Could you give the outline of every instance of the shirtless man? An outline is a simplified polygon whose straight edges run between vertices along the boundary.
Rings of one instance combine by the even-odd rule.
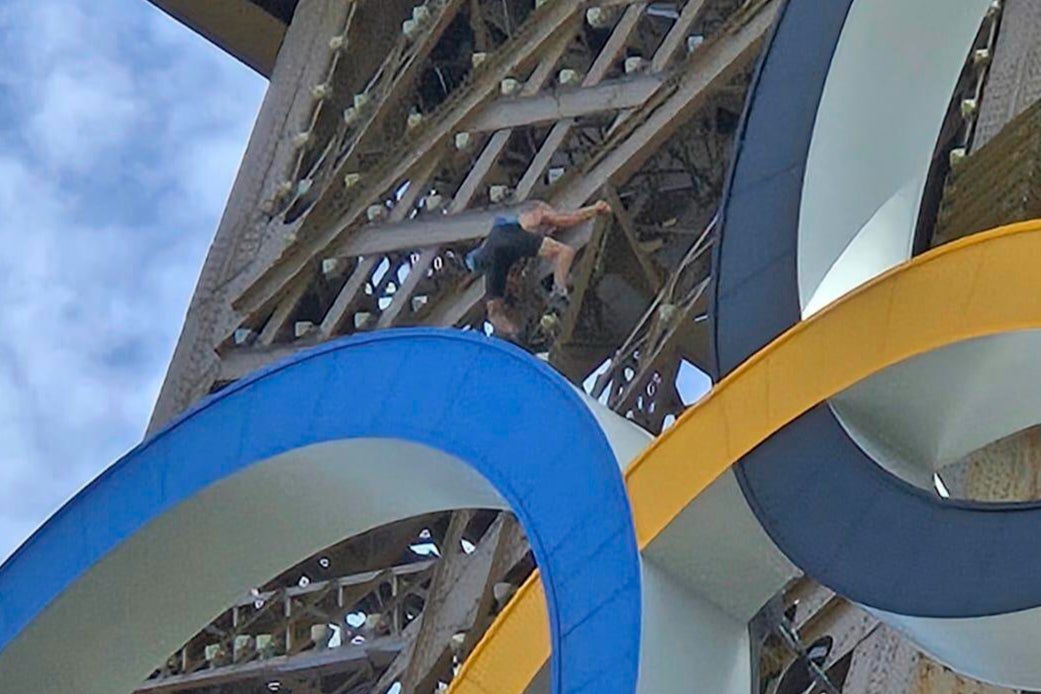
[[[522,207],[519,213],[497,217],[489,234],[482,244],[466,256],[466,264],[471,272],[486,275],[486,305],[488,319],[497,333],[513,339],[519,330],[506,314],[505,293],[507,277],[512,266],[520,260],[538,256],[552,262],[554,283],[551,302],[566,302],[568,298],[567,278],[576,253],[573,248],[550,237],[554,232],[576,226],[601,214],[611,214],[611,207],[602,199],[593,205],[573,211],[560,211],[541,201],[532,201]]]

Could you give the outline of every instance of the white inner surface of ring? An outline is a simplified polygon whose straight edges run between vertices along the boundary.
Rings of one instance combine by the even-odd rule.
[[[859,383],[831,400],[831,406],[854,441],[885,469],[908,482],[931,491],[933,487],[933,472],[992,442],[1041,422],[1041,362],[1035,357],[1041,349],[1041,330],[1028,330],[995,335],[961,342],[903,361]],[[1030,689],[1041,687],[1041,661],[1034,652],[1041,637],[1041,607],[1007,614],[974,618],[933,618],[911,617],[870,610],[885,622],[906,634],[916,645],[938,661],[975,678],[1004,687]]]
[[[893,474],[924,489],[933,490],[933,472],[993,442],[1041,422],[1041,361],[1035,356],[1041,352],[1041,330],[1026,330],[963,341],[901,362],[853,386],[831,400],[831,406],[853,440],[880,465]]]
[[[855,0],[848,14],[823,90],[808,157],[801,203],[798,236],[798,283],[803,317],[807,317],[850,290],[909,258],[922,194],[935,145],[957,80],[990,0]]]
[[[432,448],[400,440],[356,439],[326,442],[294,450],[253,465],[219,481],[158,516],[95,563],[48,606],[0,654],[0,691],[98,694],[133,691],[153,668],[247,591],[325,547],[380,525],[431,512],[463,508],[506,508],[506,504],[486,480],[460,460]],[[55,659],[53,644],[71,637],[78,645]]]
[[[430,447],[395,439],[352,439],[314,444],[252,465],[208,487],[160,515],[97,562],[54,600],[0,655],[0,691],[93,694],[133,690],[155,666],[248,590],[318,551],[345,538],[391,522],[428,513],[463,508],[507,508],[507,504],[486,479],[459,459]],[[631,423],[587,398],[586,403],[600,424],[622,468],[647,446],[650,436]],[[55,660],[50,644],[72,637],[79,646]]]

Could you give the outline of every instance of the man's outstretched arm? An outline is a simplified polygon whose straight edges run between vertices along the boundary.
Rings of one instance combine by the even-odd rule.
[[[610,205],[605,201],[601,200],[592,205],[572,211],[565,211],[559,210],[545,203],[541,203],[533,209],[522,214],[519,220],[525,229],[534,230],[546,225],[561,229],[571,228],[596,217],[599,214],[610,214],[612,211]]]

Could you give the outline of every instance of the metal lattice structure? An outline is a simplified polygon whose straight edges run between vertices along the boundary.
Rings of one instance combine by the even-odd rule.
[[[535,196],[567,207],[605,196],[616,211],[611,220],[577,229],[568,242],[585,249],[576,266],[573,308],[549,360],[578,384],[617,351],[661,291],[697,292],[707,274],[705,225],[715,212],[751,69],[779,2],[696,1],[660,9],[641,2],[595,6],[569,0],[542,3],[433,1],[417,7],[323,1],[301,3],[289,27],[258,124],[203,275],[153,423],[282,355],[343,335],[403,325],[446,325],[483,330],[482,286],[464,272],[459,257],[479,242],[495,212]],[[385,691],[398,681],[405,691],[435,691],[472,647],[509,594],[533,568],[525,542],[510,515],[473,522],[470,514],[457,514],[438,523],[381,530],[384,555],[332,559],[326,572],[313,559],[242,599],[160,668],[142,691],[318,691],[322,692]],[[654,359],[674,380],[680,359],[704,360],[704,338],[694,330]],[[683,406],[673,391],[667,405],[637,404],[632,414],[655,431]],[[433,564],[409,551],[424,530],[443,556]],[[363,611],[374,629],[351,636],[344,618]],[[466,531],[471,554],[457,547]],[[388,590],[404,598],[382,600]]]
[[[485,331],[482,284],[465,273],[460,258],[484,238],[495,215],[533,197],[572,207],[601,196],[612,204],[613,218],[578,228],[564,240],[583,251],[575,267],[575,293],[561,336],[547,356],[559,372],[656,434],[686,407],[675,383],[682,362],[704,367],[710,358],[705,326],[715,220],[733,141],[756,58],[782,0],[688,0],[684,3],[485,0],[300,1],[287,26],[262,110],[194,297],[152,424],[153,430],[193,402],[283,356],[340,336],[406,325],[435,325]],[[325,694],[440,691],[533,565],[526,541],[512,516],[484,511],[458,511],[396,524],[329,548],[244,597],[159,667],[139,692],[283,692]],[[802,645],[832,638],[819,669],[836,682],[866,678],[868,652],[880,638],[900,642],[872,618],[809,580],[800,580],[778,599],[778,609]],[[986,74],[968,66],[939,144],[934,174],[942,190],[951,148],[968,144],[977,110],[963,108],[964,99],[980,100]],[[764,690],[801,655],[774,632],[775,614],[762,634],[761,674]],[[993,51],[997,23],[981,28],[979,48]],[[547,270],[533,265],[527,272],[536,282]]]
[[[599,273],[596,284],[576,283],[581,305],[553,361],[571,376],[590,371],[617,347],[713,213],[748,73],[777,3],[690,3],[675,20],[648,13],[644,4],[602,8],[595,30],[584,15],[590,8],[576,2],[551,2],[536,9],[499,45],[450,59],[438,57],[472,22],[457,3],[425,7],[420,34],[400,35],[398,23],[338,4],[299,8],[282,55],[297,84],[283,85],[275,74],[264,111],[273,110],[282,90],[293,94],[280,102],[284,127],[278,134],[258,129],[268,121],[264,112],[201,280],[192,311],[154,418],[156,424],[222,383],[233,381],[277,356],[331,338],[360,331],[411,324],[482,327],[481,286],[463,274],[458,256],[481,239],[496,211],[534,195],[568,207],[608,193],[622,202],[617,216],[580,264]],[[614,306],[600,332],[588,329],[585,299],[612,290],[631,299]],[[414,103],[424,76],[447,88],[434,107]],[[371,38],[351,54],[360,34],[370,38],[382,21],[387,35],[385,57],[379,62]],[[323,36],[302,35],[303,49],[293,51],[295,27],[305,34],[309,18]],[[566,240],[584,248],[595,233],[589,225]],[[459,65],[455,86],[439,77],[440,64]],[[253,158],[268,163],[261,182]],[[372,78],[359,78],[365,61],[371,66]]]

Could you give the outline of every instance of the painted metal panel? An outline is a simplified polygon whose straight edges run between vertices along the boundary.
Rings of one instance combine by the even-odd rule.
[[[285,494],[307,484],[319,496],[322,482],[351,466],[371,469],[371,478],[386,477],[386,467],[435,464],[464,487],[473,487],[445,461],[456,459],[475,471],[513,508],[524,526],[545,580],[553,642],[554,692],[632,692],[637,674],[640,632],[640,577],[631,516],[618,467],[605,434],[580,396],[552,369],[502,341],[450,330],[396,330],[334,342],[278,364],[206,400],[117,462],[55,515],[0,568],[0,690],[15,682],[40,693],[60,684],[23,678],[32,656],[17,648],[21,636],[41,641],[40,630],[63,597],[119,559],[122,550],[171,515],[190,508],[195,497],[216,491],[242,505],[282,484]],[[157,663],[167,654],[155,641],[187,640],[194,632],[169,635],[169,623],[135,624],[120,647],[129,655],[144,651]],[[374,499],[362,489],[343,484],[344,514],[349,520],[353,503],[391,513],[408,510],[407,497],[427,493],[427,488],[411,491],[403,478],[399,498]],[[95,670],[69,674],[85,693],[107,682],[100,673],[113,670],[111,662],[90,660]],[[150,568],[145,566],[123,583],[106,587],[132,606]],[[355,441],[370,441],[371,463],[351,457],[336,447]],[[200,544],[189,541],[161,549],[190,561]],[[127,690],[149,672],[125,672],[118,684]],[[134,622],[133,613],[93,614],[93,619]],[[222,574],[210,577],[216,596],[229,589]],[[89,601],[78,600],[65,614],[94,610]],[[148,577],[150,581],[177,585],[175,573]],[[61,639],[61,624],[50,622],[50,639]],[[251,495],[228,492],[248,480]],[[315,548],[298,547],[299,560]],[[242,593],[255,584],[229,586]],[[328,517],[331,510],[323,508],[314,517]],[[32,670],[45,678],[48,667]],[[271,576],[251,576],[257,583]]]
[[[738,368],[658,439],[625,473],[640,547],[646,550],[725,470],[740,462],[742,474],[756,475],[750,499],[770,537],[806,573],[871,608],[964,672],[1005,684],[1034,689],[1041,685],[1041,668],[1030,658],[968,657],[994,651],[985,647],[992,643],[1032,644],[1040,637],[1041,555],[1022,551],[1041,530],[1041,503],[994,505],[945,500],[903,482],[865,457],[851,460],[851,443],[834,419],[819,420],[829,397],[895,364],[963,341],[1041,327],[1041,299],[1033,260],[1041,253],[1041,222],[1034,221],[963,239],[917,258],[858,289],[807,321],[802,321]],[[466,666],[486,681],[494,681],[495,664],[513,653],[513,662],[537,659],[543,648],[519,645],[546,641],[534,616],[540,613],[540,586],[532,580]],[[534,676],[540,663],[531,661],[524,666]],[[482,691],[466,688],[465,677],[456,692]]]

